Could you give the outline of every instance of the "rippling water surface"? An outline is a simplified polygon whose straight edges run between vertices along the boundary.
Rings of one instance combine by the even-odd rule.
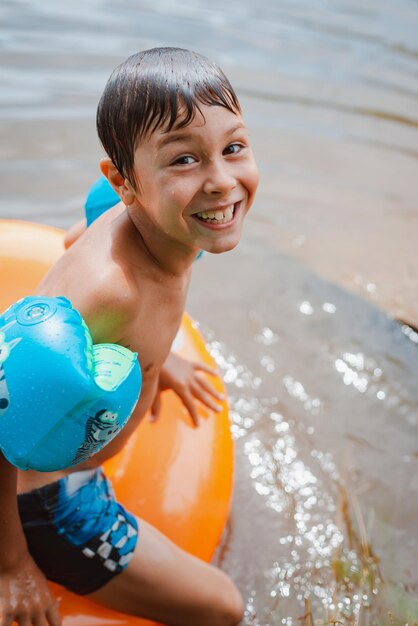
[[[417,336],[358,299],[308,273],[305,268],[275,252],[265,253],[259,264],[259,243],[245,244],[221,279],[228,281],[228,298],[211,290],[215,310],[222,311],[222,319],[216,319],[211,348],[229,386],[237,454],[237,487],[230,530],[218,559],[247,593],[247,625],[297,624],[309,612],[321,623],[339,620],[349,624],[411,623],[418,617],[416,560],[417,554],[417,396],[414,373],[417,365]],[[194,301],[197,316],[202,318],[209,271],[202,263],[195,278]],[[253,277],[248,290],[235,281],[237,273]],[[221,271],[222,258],[216,259],[211,272]]]
[[[280,0],[213,2],[186,1],[76,0],[70,2],[3,0],[0,9],[0,175],[1,185],[0,216],[35,220],[65,227],[80,217],[85,191],[96,176],[100,153],[94,130],[95,106],[111,69],[130,53],[155,45],[191,46],[220,62],[236,86],[244,106],[262,176],[260,191],[241,246],[232,254],[204,259],[196,268],[189,303],[190,312],[199,320],[229,387],[237,455],[235,500],[231,520],[216,560],[236,580],[246,599],[245,626],[328,623],[392,625],[418,622],[418,488],[417,393],[418,336],[411,328],[394,323],[376,304],[405,319],[416,320],[418,208],[417,169],[418,145],[418,3],[414,0],[366,1]],[[318,276],[316,272],[364,296],[356,297]]]

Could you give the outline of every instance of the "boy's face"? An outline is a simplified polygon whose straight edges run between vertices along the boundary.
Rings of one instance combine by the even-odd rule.
[[[240,113],[235,114],[221,106],[201,106],[202,114],[198,111],[190,124],[184,128],[167,132],[158,129],[140,143],[135,152],[135,174],[138,185],[129,209],[134,212],[139,224],[152,230],[154,236],[160,235],[184,246],[203,249],[210,252],[219,253],[235,248],[240,239],[243,221],[253,201],[258,182],[258,172],[249,143],[248,132]]]

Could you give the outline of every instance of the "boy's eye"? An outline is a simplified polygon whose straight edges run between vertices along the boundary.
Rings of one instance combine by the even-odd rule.
[[[244,147],[242,144],[238,143],[231,143],[233,144],[229,144],[224,150],[223,153],[226,154],[234,154],[240,152],[243,148]]]
[[[184,155],[175,159],[172,164],[175,165],[187,165],[191,164],[195,161],[194,157],[193,157],[189,155]]]

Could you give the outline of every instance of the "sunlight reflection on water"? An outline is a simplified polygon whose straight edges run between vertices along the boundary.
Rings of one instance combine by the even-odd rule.
[[[212,331],[205,331],[211,353],[222,373],[229,390],[232,425],[237,457],[236,480],[237,495],[231,522],[233,534],[226,537],[219,561],[247,590],[245,625],[250,626],[275,626],[281,624],[298,624],[309,610],[321,624],[341,620],[348,624],[386,624],[390,611],[397,613],[392,598],[406,598],[402,577],[394,579],[387,570],[382,574],[380,555],[374,553],[373,538],[394,525],[391,532],[395,533],[396,522],[385,521],[386,529],[382,531],[378,510],[368,501],[359,502],[363,491],[368,492],[375,479],[363,461],[358,474],[346,475],[344,444],[334,451],[328,448],[321,433],[325,425],[330,440],[343,436],[372,451],[375,436],[356,418],[345,433],[332,417],[333,409],[325,393],[313,394],[307,391],[304,380],[307,370],[300,378],[287,372],[279,353],[286,350],[287,331],[283,325],[270,326],[259,316],[260,329],[253,328],[253,336],[247,338],[252,355],[252,371],[231,353],[226,344],[216,339]],[[359,337],[346,340],[334,332],[331,336],[323,335],[319,360],[335,371],[344,388],[351,388],[369,403],[365,411],[375,410],[376,402],[390,410],[392,405],[404,410],[405,417],[411,417],[411,398],[398,375],[403,357],[396,357],[386,345],[378,356],[366,339],[362,350],[353,349]],[[344,315],[339,321],[338,310],[345,310],[341,303],[328,301],[325,306],[312,305],[312,309],[337,316],[339,323],[345,324]],[[351,461],[355,466],[360,452],[353,449]],[[316,387],[320,392],[323,372],[319,370]],[[279,362],[278,369],[265,367],[273,361]],[[411,619],[415,610],[412,602],[409,613]],[[254,529],[251,542],[249,528],[252,524]],[[409,545],[417,548],[416,537]],[[247,491],[251,484],[253,496]],[[300,310],[301,319],[307,314]]]
[[[249,476],[238,475],[238,480],[248,482],[263,501],[262,506],[272,509],[275,514],[287,518],[289,526],[276,535],[274,544],[265,552],[264,571],[267,587],[262,593],[256,581],[258,591],[248,598],[246,608],[246,625],[297,624],[292,617],[283,618],[283,600],[294,599],[290,606],[302,616],[308,597],[315,614],[329,621],[335,613],[337,617],[357,620],[362,609],[371,607],[371,597],[380,594],[381,580],[374,562],[367,565],[372,573],[373,587],[361,577],[366,563],[361,545],[352,546],[353,530],[348,510],[342,514],[342,497],[346,498],[343,482],[331,453],[311,448],[311,464],[301,459],[295,429],[307,436],[313,434],[313,428],[286,418],[276,411],[277,399],[257,398],[251,394],[260,387],[260,379],[254,376],[232,356],[225,356],[225,346],[213,340],[208,346],[229,387],[233,436],[240,451],[248,460]],[[314,414],[320,407],[320,402],[309,401],[301,383],[286,377],[283,382],[289,394],[303,402],[304,408]],[[272,329],[264,328],[259,337],[274,337]],[[234,533],[239,535],[240,531],[237,512],[234,524]],[[242,565],[251,559],[244,549],[241,558]],[[338,567],[346,574],[340,580],[334,573]],[[267,549],[260,538],[260,550]],[[280,599],[281,611],[277,610]]]

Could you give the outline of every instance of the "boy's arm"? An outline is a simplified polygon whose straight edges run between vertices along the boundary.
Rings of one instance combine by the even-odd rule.
[[[205,375],[218,376],[218,372],[214,369],[202,363],[188,361],[171,351],[160,372],[158,390],[151,409],[151,419],[156,420],[160,411],[161,401],[160,396],[162,391],[171,389],[179,396],[190,415],[194,424],[197,426],[199,421],[196,400],[198,400],[209,408],[217,412],[221,410],[219,403],[224,400],[223,394],[219,393]]]
[[[17,469],[11,466],[0,452],[0,626],[10,626],[15,620],[20,625],[48,624],[52,626],[61,626],[61,620],[55,601],[51,595],[46,579],[29,554],[18,511],[16,491],[17,477]]]

